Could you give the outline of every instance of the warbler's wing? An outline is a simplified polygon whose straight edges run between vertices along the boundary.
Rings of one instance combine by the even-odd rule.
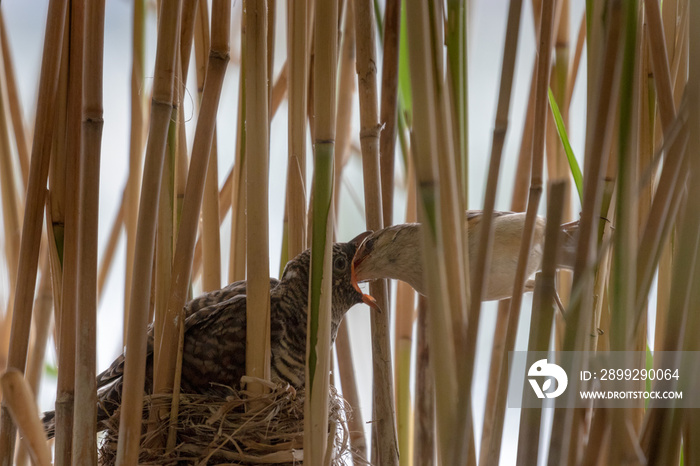
[[[465,215],[467,220],[471,220],[483,216],[483,210],[466,210]],[[498,217],[515,214],[517,212],[505,211],[493,211],[493,218]]]

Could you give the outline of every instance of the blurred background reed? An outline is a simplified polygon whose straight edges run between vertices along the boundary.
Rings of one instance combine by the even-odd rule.
[[[428,225],[423,241],[430,299],[419,298],[406,283],[374,283],[369,289],[386,311],[380,315],[358,307],[347,315],[332,354],[326,341],[310,359],[320,370],[333,367],[333,380],[356,411],[350,430],[357,465],[364,456],[376,464],[700,464],[700,426],[689,410],[644,408],[537,411],[506,408],[509,350],[628,350],[648,352],[648,366],[654,366],[653,351],[698,351],[700,199],[700,158],[691,155],[700,134],[700,27],[700,10],[688,0],[584,0],[312,1],[136,0],[132,2],[34,0],[2,2],[0,83],[0,372],[13,367],[1,379],[0,464],[47,463],[50,453],[36,425],[35,409],[57,409],[56,464],[92,463],[95,453],[92,380],[126,345],[138,349],[144,344],[146,322],[156,321],[156,390],[168,390],[177,379],[179,329],[170,324],[188,298],[247,277],[253,300],[265,303],[267,276],[278,276],[285,263],[307,247],[315,248],[314,275],[329,265],[329,241],[344,241],[365,230],[416,220]],[[546,260],[534,295],[517,293],[512,300],[481,304],[484,270],[492,247],[488,230],[491,210],[527,211],[526,241],[537,214],[568,221],[580,218],[580,238],[574,272],[556,272],[556,285],[567,315],[554,312],[552,263]],[[465,247],[464,209],[485,209],[479,250]],[[319,280],[312,290],[314,338],[324,343],[324,295]],[[127,426],[141,420],[138,370],[126,401],[134,421],[123,420],[123,438],[140,433]],[[325,397],[310,400],[306,426],[324,436]],[[266,375],[265,337],[246,365],[249,373]],[[310,464],[322,464],[326,441],[305,444]],[[137,452],[125,440],[118,453],[126,465]],[[15,421],[28,438],[13,452]],[[306,381],[327,395],[327,378]],[[256,332],[269,332],[263,312]]]

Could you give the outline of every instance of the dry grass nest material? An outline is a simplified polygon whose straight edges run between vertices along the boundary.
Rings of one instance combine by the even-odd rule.
[[[181,394],[177,428],[177,439],[175,449],[164,455],[161,449],[148,448],[154,436],[167,437],[168,421],[160,422],[154,433],[145,434],[150,408],[169,405],[173,395],[149,395],[144,397],[144,416],[139,463],[151,465],[214,464],[247,465],[299,465],[303,463],[304,391],[298,391],[284,383],[276,384],[262,381],[271,388],[267,394],[257,395],[230,387],[221,387],[223,395]],[[350,446],[347,420],[351,413],[351,408],[332,386],[329,398],[329,442],[331,449],[331,465],[342,465],[349,461]],[[105,437],[100,449],[100,465],[115,465],[119,425],[119,410],[106,422]],[[262,407],[258,409],[249,409],[251,404]]]

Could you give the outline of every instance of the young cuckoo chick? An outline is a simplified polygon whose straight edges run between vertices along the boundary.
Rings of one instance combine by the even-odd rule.
[[[185,307],[184,347],[182,361],[181,389],[183,393],[216,393],[219,385],[238,386],[245,371],[246,333],[246,281],[238,281],[220,290],[207,293],[189,302]],[[309,288],[310,250],[306,250],[287,263],[280,280],[270,279],[270,311],[271,377],[288,383],[297,388],[304,387],[305,376],[308,292]],[[369,233],[364,233],[347,243],[337,243],[333,245],[332,307],[331,342],[335,340],[338,328],[346,312],[356,304],[363,302],[363,295],[354,288],[351,281],[351,262],[358,246]],[[120,404],[125,360],[123,355],[117,358],[108,369],[97,376],[98,398],[98,422],[109,418]],[[152,392],[152,377],[154,338],[152,325],[148,333],[147,365],[145,391]],[[54,411],[44,414],[44,425],[49,436],[53,437]]]

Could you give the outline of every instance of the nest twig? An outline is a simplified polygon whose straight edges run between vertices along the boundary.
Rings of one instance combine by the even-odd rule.
[[[149,448],[151,436],[167,434],[167,419],[161,421],[154,432],[147,434],[148,413],[152,408],[170,404],[172,396],[168,394],[148,395],[144,397],[143,432],[139,460],[140,464],[169,466],[182,464],[281,465],[300,465],[303,460],[304,406],[304,390],[298,391],[286,384],[268,384],[270,392],[259,395],[225,386],[219,386],[216,395],[204,394],[180,394],[176,447],[164,455],[162,450]],[[329,407],[329,432],[333,440],[330,458],[333,465],[347,464],[345,459],[350,451],[347,419],[351,414],[351,408],[332,386]],[[105,437],[100,449],[100,465],[111,465],[115,463],[119,428],[119,409],[105,424]],[[264,406],[255,411],[249,406]]]

